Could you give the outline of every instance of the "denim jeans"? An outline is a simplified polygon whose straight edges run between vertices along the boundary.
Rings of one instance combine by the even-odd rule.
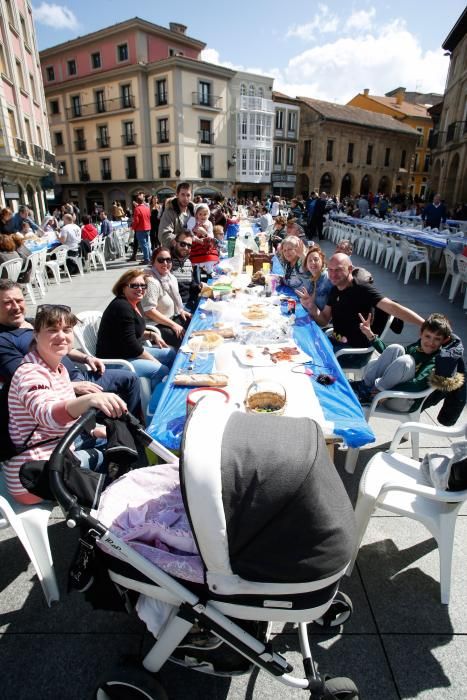
[[[150,263],[151,254],[150,241],[149,237],[150,231],[136,231],[135,234],[138,242],[138,246],[139,246],[143,253],[144,262]]]
[[[129,360],[135,368],[136,372],[139,377],[145,377],[150,379],[152,391],[160,381],[168,374],[176,355],[176,351],[172,348],[164,348],[144,347],[144,350],[149,353],[154,357],[155,361],[142,358],[130,358]]]

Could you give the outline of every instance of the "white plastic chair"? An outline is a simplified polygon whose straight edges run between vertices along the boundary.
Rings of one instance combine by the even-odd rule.
[[[71,276],[67,267],[66,262],[68,254],[68,248],[62,245],[53,249],[49,254],[55,256],[55,259],[48,258],[45,264],[46,271],[49,270],[52,272],[54,279],[57,284],[60,284],[62,275],[71,282]]]
[[[53,601],[59,601],[59,592],[53,565],[47,529],[50,516],[54,506],[53,502],[42,502],[36,505],[26,506],[18,504],[8,493],[3,475],[0,472],[0,529],[11,526],[27,553],[34,567],[49,607]]]
[[[36,306],[36,298],[35,294],[37,290],[39,298],[45,296],[45,286],[42,277],[42,272],[40,268],[41,258],[41,254],[39,251],[31,254],[27,259],[21,272],[29,272],[29,282],[20,283],[23,291],[27,293],[32,303]]]
[[[6,277],[13,281],[17,281],[23,266],[23,260],[20,258],[16,258],[14,259],[8,260],[0,264],[0,279],[4,278],[4,274],[6,271]]]
[[[420,271],[420,266],[425,265],[426,279],[426,284],[429,285],[430,265],[430,261],[427,247],[414,245],[406,241],[401,240],[400,247],[402,254],[402,260],[399,272],[398,279],[401,277],[402,271],[405,264],[404,285],[408,283],[411,274],[414,269],[416,270],[416,278],[419,279]],[[414,256],[414,260],[410,260],[411,255]]]
[[[452,277],[451,283],[451,287],[458,276],[458,272],[456,268],[456,254],[452,251],[445,247],[443,253],[445,261],[446,272],[442,283],[440,291],[440,295],[442,294],[449,277]],[[452,300],[450,294],[449,295],[449,299]]]
[[[425,481],[418,461],[397,452],[398,447],[404,435],[408,433],[419,438],[420,434],[448,437],[467,437],[467,424],[456,429],[433,426],[417,423],[409,423],[398,428],[387,452],[380,452],[373,456],[363,473],[359,486],[359,493],[355,511],[357,524],[357,545],[353,560],[347,571],[347,576],[351,573],[353,565],[373,511],[378,508],[419,521],[425,526],[437,541],[440,561],[440,581],[441,603],[448,605],[450,600],[451,572],[456,518],[463,504],[467,499],[467,490],[459,491],[440,491]]]
[[[97,271],[99,263],[103,268],[106,272],[106,263],[104,253],[104,239],[98,235],[91,243],[91,250],[88,257],[88,261],[90,266],[94,266],[95,270]]]
[[[458,275],[452,281],[450,290],[449,295],[449,300],[452,302],[459,288],[459,286],[462,282],[463,287],[467,285],[467,257],[463,255],[456,255],[456,261],[458,269]],[[463,306],[463,310],[467,310],[467,289],[466,289]]]

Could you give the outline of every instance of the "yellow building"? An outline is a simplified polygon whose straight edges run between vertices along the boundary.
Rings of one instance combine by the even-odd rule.
[[[367,88],[349,101],[348,105],[362,108],[369,111],[388,115],[401,122],[415,129],[419,134],[414,157],[411,161],[400,165],[400,182],[407,179],[403,176],[408,174],[408,182],[407,193],[424,198],[427,190],[429,175],[431,154],[429,146],[430,133],[434,125],[426,105],[410,102],[405,99],[406,90],[402,86],[383,96],[372,95]],[[401,191],[405,190],[401,187]]]

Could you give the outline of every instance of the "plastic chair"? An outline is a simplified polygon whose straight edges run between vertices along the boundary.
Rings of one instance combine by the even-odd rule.
[[[42,272],[40,268],[41,257],[41,253],[39,252],[32,253],[27,259],[21,272],[29,272],[29,281],[21,284],[23,291],[27,293],[32,303],[36,306],[36,300],[35,293],[37,289],[39,298],[45,296],[45,286],[42,278]]]
[[[89,266],[93,266],[97,272],[99,263],[103,268],[106,272],[106,265],[103,247],[104,247],[104,239],[101,237],[96,237],[91,243],[91,250],[88,257]]]
[[[406,423],[410,421],[419,421],[423,408],[425,400],[434,390],[431,386],[421,392],[409,392],[389,390],[378,392],[374,398],[370,406],[365,409],[364,412],[367,423],[374,416],[385,419],[398,420],[402,423]],[[417,401],[412,408],[405,412],[393,411],[379,405],[384,401],[391,398],[404,399],[414,399]],[[348,448],[345,462],[345,469],[350,475],[354,473],[359,454],[360,448]],[[419,458],[419,435],[415,433],[411,440],[412,456],[415,460]]]
[[[458,277],[458,273],[456,269],[456,254],[452,251],[445,247],[443,253],[445,261],[446,272],[442,283],[440,291],[440,295],[442,294],[449,277],[452,277],[451,284],[451,288],[454,283],[454,279]],[[452,301],[450,293],[448,298]]]
[[[449,294],[449,300],[452,302],[459,288],[459,284],[467,285],[467,257],[463,255],[457,255],[456,260],[457,266],[459,271],[457,276],[453,278]],[[467,288],[464,299],[463,308],[465,311],[467,308]]]
[[[55,259],[48,259],[45,264],[45,269],[52,272],[54,279],[57,284],[61,284],[61,278],[62,274],[65,275],[65,279],[71,282],[71,276],[67,267],[66,262],[68,254],[68,248],[62,245],[53,249],[51,255],[55,255]]]
[[[12,527],[27,553],[35,569],[49,607],[53,601],[59,601],[59,594],[50,547],[47,529],[50,516],[55,504],[51,502],[42,502],[36,505],[28,506],[19,505],[8,493],[3,475],[0,472],[0,528]]]
[[[8,260],[0,264],[0,279],[4,277],[4,272],[6,272],[6,277],[13,281],[17,281],[22,269],[23,263],[23,259],[19,258]]]
[[[416,278],[419,279],[420,269],[420,265],[425,265],[426,277],[426,284],[429,285],[430,265],[430,260],[427,248],[418,246],[401,240],[400,245],[402,256],[402,261],[398,277],[398,280],[401,276],[404,265],[405,265],[404,284],[407,284],[411,274],[414,269],[416,270]],[[412,255],[414,259],[409,259]]]
[[[449,437],[467,437],[467,424],[456,429],[431,426],[420,423],[409,423],[398,428],[387,452],[380,452],[373,456],[362,475],[355,512],[357,524],[357,545],[353,560],[347,571],[347,576],[351,573],[353,565],[373,511],[378,508],[419,521],[426,527],[436,540],[439,552],[440,568],[440,583],[441,603],[448,605],[450,600],[451,572],[456,518],[463,504],[467,499],[467,490],[459,491],[441,491],[428,484],[421,471],[419,462],[396,451],[402,438],[408,433],[419,438],[420,434]]]

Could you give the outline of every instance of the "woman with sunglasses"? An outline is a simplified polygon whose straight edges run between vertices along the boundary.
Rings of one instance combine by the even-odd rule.
[[[172,263],[171,253],[169,249],[164,247],[159,247],[153,251],[149,273],[146,279],[148,287],[142,303],[143,308],[147,319],[157,324],[163,338],[168,345],[174,348],[180,347],[185,331],[191,319],[191,314],[184,309],[183,302],[180,295],[176,277],[171,273]]]
[[[8,427],[10,437],[14,445],[23,451],[2,464],[8,490],[15,500],[27,506],[42,501],[38,497],[28,493],[19,480],[19,472],[21,465],[28,461],[47,460],[59,440],[69,429],[75,420],[90,408],[97,408],[109,417],[118,417],[128,410],[125,403],[117,394],[106,392],[91,393],[76,397],[72,382],[61,359],[73,349],[73,328],[79,321],[68,306],[47,304],[38,307],[34,323],[34,336],[30,350],[13,375],[8,393],[9,420]],[[103,454],[98,449],[77,449],[75,453],[83,468],[103,471]],[[105,429],[97,426],[92,433],[95,438],[105,437]]]
[[[96,355],[103,358],[112,359],[122,358],[132,362],[138,376],[149,378],[152,390],[168,373],[176,354],[155,332],[146,330],[144,314],[141,304],[147,288],[146,280],[141,270],[132,268],[124,272],[113,286],[112,291],[115,297],[104,311],[98,331]],[[155,347],[145,345],[146,339],[152,342]]]

